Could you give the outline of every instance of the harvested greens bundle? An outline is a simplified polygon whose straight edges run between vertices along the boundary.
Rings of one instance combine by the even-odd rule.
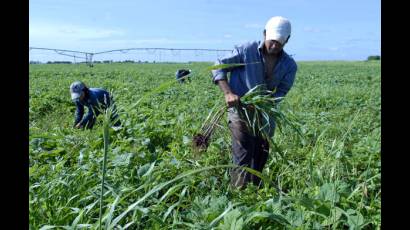
[[[236,108],[238,111],[240,117],[246,124],[251,134],[255,136],[259,135],[268,140],[270,140],[272,131],[270,124],[274,122],[275,126],[281,131],[286,124],[293,128],[300,134],[295,122],[288,119],[283,112],[278,109],[277,104],[283,98],[281,97],[276,98],[272,97],[273,92],[266,89],[265,85],[257,85],[240,98],[240,103]],[[193,136],[193,145],[196,150],[206,150],[209,145],[211,136],[217,127],[222,127],[219,123],[226,110],[226,104],[220,104],[211,110],[209,114],[198,133]]]

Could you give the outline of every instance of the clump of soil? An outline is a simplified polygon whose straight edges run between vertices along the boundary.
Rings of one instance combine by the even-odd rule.
[[[193,145],[194,149],[201,151],[202,150],[206,150],[208,148],[209,144],[209,136],[204,136],[204,135],[199,133],[193,136]]]

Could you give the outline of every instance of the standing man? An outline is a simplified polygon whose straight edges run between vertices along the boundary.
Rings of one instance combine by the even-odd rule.
[[[264,84],[268,90],[273,91],[272,97],[284,97],[293,85],[297,69],[296,62],[282,49],[290,38],[291,32],[291,25],[288,19],[280,16],[270,18],[263,31],[264,41],[255,41],[246,43],[236,47],[231,54],[217,61],[216,64],[248,63],[244,67],[240,67],[229,69],[212,70],[213,78],[213,82],[218,85],[224,94],[225,100],[228,107],[228,122],[232,137],[233,160],[236,165],[249,167],[261,172],[268,158],[269,148],[269,142],[259,135],[253,136],[238,113],[238,106],[240,103],[240,98],[251,89],[258,85]],[[260,183],[260,178],[242,169],[238,168],[231,171],[231,184],[235,187],[245,187],[250,181],[258,186]],[[273,137],[275,125],[273,122],[270,126],[272,131],[270,135]],[[231,72],[229,82],[227,78],[227,72]]]
[[[109,107],[112,99],[110,95],[106,90],[99,88],[88,88],[82,81],[77,81],[72,83],[70,87],[71,98],[76,105],[75,123],[74,126],[76,128],[83,128],[92,129],[95,123],[97,117],[101,112]],[[111,118],[112,120],[116,120],[118,117],[114,106],[114,112]],[[84,107],[85,105],[88,109],[87,115],[83,119],[84,111]],[[117,126],[121,125],[119,119],[113,126]]]

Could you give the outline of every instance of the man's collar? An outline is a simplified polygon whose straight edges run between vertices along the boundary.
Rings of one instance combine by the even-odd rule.
[[[261,54],[263,54],[265,48],[264,45],[264,41],[259,41],[259,44],[258,49]],[[285,50],[284,52],[283,48],[278,56],[278,58],[280,58],[284,56],[285,54]]]
[[[259,45],[258,48],[260,52],[263,52],[264,46],[264,41],[259,41]]]

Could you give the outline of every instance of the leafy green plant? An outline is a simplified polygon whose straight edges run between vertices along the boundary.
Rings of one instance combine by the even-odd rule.
[[[230,164],[231,140],[226,128],[223,115],[211,136],[206,154],[196,155],[192,148],[192,135],[200,131],[211,110],[216,114],[219,106],[226,108],[218,88],[211,84],[208,68],[212,63],[135,64],[127,63],[96,64],[93,68],[82,65],[29,65],[30,118],[29,123],[29,229],[95,229],[109,227],[121,229],[216,229],[222,226],[241,226],[245,229],[379,229],[381,224],[380,83],[380,62],[298,62],[298,71],[295,84],[278,109],[291,121],[295,120],[305,142],[301,144],[298,132],[284,122],[281,132],[277,132],[264,170],[260,175],[266,182],[264,188],[248,187],[240,192],[229,187],[229,167],[210,167]],[[91,86],[115,89],[122,126],[119,130],[109,129],[109,140],[101,209],[101,178],[104,156],[104,118],[100,118],[92,131],[71,129],[76,106],[70,101],[68,86],[75,80],[82,80]],[[143,95],[168,82],[175,82],[174,70],[189,67],[196,75],[189,84],[172,84],[151,95],[132,107]],[[139,200],[137,205],[123,216],[120,215]],[[100,209],[102,217],[100,226]]]
[[[254,62],[250,63],[237,63],[223,64],[219,64],[208,67],[207,70],[214,70],[223,69],[221,70],[231,69],[239,67],[242,67],[248,65],[261,63],[259,62]]]

